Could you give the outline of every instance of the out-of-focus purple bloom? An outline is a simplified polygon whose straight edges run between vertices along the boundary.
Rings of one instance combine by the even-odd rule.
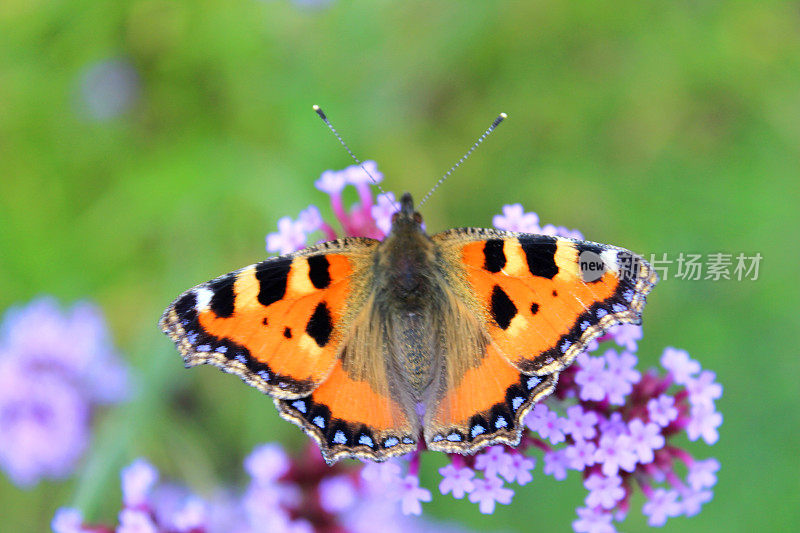
[[[345,173],[341,171],[325,170],[314,184],[317,189],[332,196],[339,196],[347,184],[347,177]]]
[[[483,453],[476,456],[475,461],[475,469],[484,471],[485,477],[495,477],[512,468],[512,460],[511,455],[506,452],[504,446],[492,446]]]
[[[606,391],[610,403],[614,405],[624,405],[626,400],[626,396],[632,392],[634,384],[638,382],[641,376],[639,372],[635,370],[637,359],[632,353],[625,351],[618,354],[615,350],[611,349],[604,353],[607,368],[605,374]]]
[[[717,428],[722,424],[722,415],[714,410],[714,408],[704,404],[699,405],[692,405],[690,418],[686,430],[689,440],[695,441],[701,438],[708,444],[712,445],[716,443],[718,439],[718,435]]]
[[[565,458],[570,469],[581,470],[596,463],[595,456],[597,448],[594,442],[589,440],[579,440],[574,444],[564,449]]]
[[[107,59],[91,65],[83,72],[80,81],[80,93],[79,110],[93,120],[106,120],[117,117],[133,106],[138,97],[140,90],[140,82],[138,73],[128,60],[120,59]]]
[[[534,457],[527,457],[519,453],[511,453],[511,463],[501,474],[507,481],[516,483],[521,486],[525,485],[533,480],[533,476],[530,471],[535,467],[536,461]]]
[[[143,510],[126,508],[121,511],[119,515],[119,525],[116,530],[116,533],[159,533],[159,528],[153,521],[149,513]]]
[[[660,426],[665,427],[667,426],[678,417],[678,411],[675,405],[674,397],[663,394],[658,397],[650,399],[647,404],[648,413],[651,420]]]
[[[377,163],[371,160],[366,160],[360,165],[353,165],[343,170],[346,181],[351,184],[357,186],[362,184],[367,185],[376,184],[382,182],[384,175],[378,170]]]
[[[577,357],[578,370],[575,374],[575,382],[580,386],[579,397],[585,401],[602,401],[606,396],[606,382],[605,378],[606,366],[606,362],[604,358],[591,356],[584,352]]]
[[[668,347],[663,352],[661,358],[661,365],[670,372],[675,382],[679,384],[686,385],[693,376],[699,372],[701,368],[698,362],[690,358],[686,351]]]
[[[584,240],[583,234],[579,231],[574,229],[572,230],[562,226],[556,226],[551,224],[547,224],[541,228],[539,233],[546,235],[557,236],[571,239]]]
[[[64,507],[57,510],[51,522],[51,528],[54,533],[82,533],[86,531],[82,528],[83,518],[82,514],[78,509]]]
[[[398,495],[401,502],[401,507],[403,514],[420,515],[422,512],[421,502],[429,502],[433,498],[429,490],[419,487],[419,480],[418,476],[408,475],[401,479],[398,485],[399,491]]]
[[[598,417],[596,413],[592,411],[585,411],[581,405],[574,405],[567,408],[566,413],[567,417],[563,420],[562,425],[564,432],[571,435],[576,440],[590,439],[594,438],[597,433],[596,426],[598,422]]]
[[[158,479],[158,471],[148,462],[144,458],[139,458],[121,471],[121,479],[123,502],[126,507],[134,508],[144,506],[147,504],[150,492]]]
[[[391,219],[396,210],[396,201],[393,192],[388,192],[385,194],[381,194],[377,196],[377,204],[372,206],[371,210],[371,214],[379,230],[386,234],[388,234],[391,228]]]
[[[693,489],[698,490],[713,487],[716,483],[716,473],[720,468],[720,463],[714,458],[710,458],[705,460],[695,461],[689,466],[687,478],[688,483]]]
[[[628,425],[630,440],[630,445],[639,462],[645,464],[652,462],[654,458],[653,451],[662,448],[665,443],[664,437],[661,433],[661,426],[651,422],[645,423],[639,419],[632,419]]]
[[[655,527],[663,526],[668,518],[680,515],[682,511],[681,505],[678,501],[679,495],[677,491],[658,488],[650,495],[649,499],[643,506],[642,513],[649,517],[648,524]]]
[[[615,343],[630,352],[636,351],[638,341],[642,339],[643,335],[643,330],[641,325],[629,324],[620,324],[611,328],[608,333],[614,340]]]
[[[473,479],[476,473],[471,468],[465,467],[459,468],[452,464],[449,464],[439,469],[442,480],[439,485],[439,489],[442,494],[452,493],[452,496],[457,499],[462,499],[465,495],[473,490],[474,486]]]
[[[352,507],[356,502],[359,495],[353,480],[350,476],[340,475],[323,479],[320,483],[318,489],[319,500],[323,509],[330,513],[340,513]]]
[[[557,480],[561,481],[567,478],[567,471],[570,466],[570,462],[565,449],[558,449],[545,452],[544,457],[544,466],[543,470],[546,475],[551,475]]]
[[[540,231],[538,214],[534,213],[525,213],[522,204],[518,204],[506,205],[502,207],[503,215],[494,215],[493,222],[494,227],[498,229],[515,232],[532,233],[537,233]]]
[[[279,444],[272,443],[269,443],[257,446],[245,460],[244,465],[245,469],[255,482],[267,484],[275,481],[282,476],[289,470],[290,464],[289,457]]]
[[[682,514],[688,517],[698,514],[704,504],[712,500],[713,496],[713,492],[709,490],[700,490],[686,489],[681,492],[681,498],[680,503]]]
[[[600,439],[595,455],[596,462],[602,465],[602,472],[607,476],[612,476],[617,474],[620,469],[631,473],[635,468],[637,457],[631,447],[631,440],[630,436],[624,434],[620,435],[613,435],[605,434]]]
[[[720,398],[722,394],[722,386],[715,382],[716,374],[712,371],[704,370],[695,378],[690,378],[686,384],[686,388],[689,395],[689,401],[694,405],[703,405],[713,409],[714,405],[714,401]]]
[[[299,221],[301,222],[303,230],[308,234],[321,229],[323,225],[323,221],[319,210],[315,205],[311,205],[299,213]]]
[[[616,505],[625,495],[625,491],[622,487],[622,481],[620,477],[615,475],[611,476],[603,476],[595,473],[591,475],[584,481],[584,486],[590,491],[586,498],[586,505],[591,508],[594,507],[601,507],[608,510],[613,509]]]
[[[576,510],[579,518],[572,523],[573,529],[576,533],[613,533],[616,531],[612,523],[612,517],[610,513],[604,512],[598,508],[587,508],[581,507]]]
[[[268,234],[266,238],[266,250],[271,253],[286,254],[299,250],[306,246],[307,240],[305,229],[305,223],[301,220],[293,220],[287,216],[278,220],[278,232],[274,233]]]
[[[525,422],[529,429],[536,432],[544,439],[548,439],[553,444],[558,444],[565,440],[564,430],[564,421],[554,412],[549,410],[547,406],[543,403],[538,403],[528,415]]]
[[[111,345],[102,315],[94,305],[80,302],[64,314],[52,298],[43,297],[23,307],[13,307],[6,312],[0,330],[0,466],[16,484],[30,487],[44,477],[63,478],[69,475],[88,444],[91,415],[96,405],[122,400],[128,393],[127,369]]]
[[[499,478],[494,476],[481,479],[474,479],[474,487],[468,497],[470,502],[479,504],[479,511],[483,514],[493,514],[495,507],[495,503],[510,504],[514,493],[511,489],[504,487],[503,481]]]

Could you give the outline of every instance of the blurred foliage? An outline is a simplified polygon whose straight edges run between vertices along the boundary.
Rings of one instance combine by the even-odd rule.
[[[207,491],[219,482],[241,482],[241,459],[256,443],[275,439],[300,450],[307,438],[277,417],[270,400],[212,367],[185,372],[170,342],[157,330],[156,321],[171,298],[192,285],[264,257],[264,237],[279,217],[327,200],[312,184],[322,170],[350,165],[348,157],[310,108],[321,104],[360,157],[378,160],[388,189],[423,194],[501,110],[510,118],[432,199],[423,213],[431,232],[460,225],[488,225],[504,203],[521,202],[547,222],[578,228],[590,239],[625,246],[644,253],[760,252],[764,257],[758,281],[661,281],[645,313],[644,365],[655,364],[664,345],[683,347],[718,376],[726,391],[718,406],[725,418],[716,447],[689,446],[700,457],[715,455],[723,465],[714,499],[698,517],[671,519],[664,531],[774,531],[800,528],[797,321],[796,316],[800,189],[800,10],[797,2],[438,2],[338,1],[316,8],[281,0],[127,0],[122,2],[5,0],[0,5],[0,309],[48,292],[66,301],[92,297],[106,309],[117,342],[139,372],[140,395],[131,405],[110,411],[98,421],[93,447],[76,479],[22,491],[0,478],[3,531],[44,531],[56,506],[78,504],[92,517],[109,520],[118,503],[118,469],[134,456],[146,455],[166,473]],[[438,496],[425,512],[485,530],[566,530],[584,493],[577,473],[558,483],[540,473],[492,516],[480,516],[473,504]],[[624,529],[643,529],[640,494]],[[423,482],[434,483],[431,471],[442,459],[430,453],[423,460]],[[102,78],[109,64],[125,71]]]

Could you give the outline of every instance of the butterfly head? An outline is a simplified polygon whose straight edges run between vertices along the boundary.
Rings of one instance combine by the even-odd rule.
[[[422,231],[422,225],[423,219],[419,212],[415,211],[412,196],[408,193],[404,193],[400,200],[400,209],[392,215],[392,232],[415,230]]]

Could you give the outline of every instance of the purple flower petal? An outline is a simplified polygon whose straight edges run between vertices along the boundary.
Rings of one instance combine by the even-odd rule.
[[[680,515],[682,511],[682,507],[678,502],[679,495],[677,491],[658,488],[652,494],[649,499],[644,505],[642,510],[645,515],[649,517],[648,522],[649,526],[659,527],[664,525],[669,517],[674,517]]]
[[[465,467],[459,468],[451,464],[449,464],[444,467],[440,468],[439,471],[443,478],[439,485],[439,489],[442,494],[452,493],[453,498],[460,499],[473,490],[474,486],[473,479],[476,473],[471,468]]]
[[[290,467],[289,457],[279,444],[271,443],[267,443],[256,447],[244,461],[244,465],[245,469],[255,482],[267,484],[275,481],[286,473]]]
[[[54,533],[82,533],[86,531],[82,526],[83,522],[83,517],[81,512],[77,509],[64,507],[57,510],[51,522],[51,528]]]
[[[497,477],[490,477],[483,479],[475,479],[473,488],[468,497],[470,502],[479,504],[479,511],[483,514],[493,514],[495,507],[495,503],[510,504],[514,491],[504,487],[503,481]]]
[[[150,492],[159,477],[158,471],[149,462],[142,458],[138,458],[122,470],[121,475],[123,501],[126,507],[137,507],[146,506]]]
[[[659,397],[650,399],[647,404],[648,412],[650,419],[657,424],[663,427],[667,426],[678,417],[678,411],[675,406],[674,397],[662,393]]]
[[[590,491],[586,498],[586,506],[592,508],[597,507],[601,507],[608,510],[613,509],[616,505],[625,495],[625,491],[622,486],[622,481],[620,477],[616,475],[610,476],[604,476],[597,474],[593,474],[583,481],[586,489]]]
[[[504,205],[502,209],[503,215],[494,215],[493,224],[497,229],[516,232],[531,233],[540,233],[538,214],[534,213],[525,213],[522,204]]]
[[[572,522],[573,530],[577,533],[613,533],[616,531],[612,523],[612,515],[597,508],[580,508],[576,509],[579,519]]]
[[[662,448],[665,443],[665,439],[661,432],[661,426],[651,422],[645,423],[639,419],[632,419],[628,425],[631,448],[636,455],[639,462],[643,464],[650,464],[654,459],[654,455],[653,451]]]
[[[661,359],[662,366],[670,372],[676,383],[686,385],[690,379],[701,370],[700,364],[689,357],[688,352],[671,347],[667,347],[662,354]]]
[[[687,480],[692,489],[697,490],[713,487],[717,482],[716,473],[720,468],[720,463],[714,458],[710,458],[705,460],[695,461],[689,466]]]
[[[686,430],[689,440],[694,441],[702,437],[707,444],[712,445],[716,443],[718,439],[718,435],[717,428],[722,424],[722,415],[714,410],[714,408],[703,404],[698,405],[693,405],[690,410],[690,418]]]
[[[420,515],[422,512],[421,502],[429,502],[432,498],[431,492],[424,488],[419,487],[419,480],[418,476],[408,475],[403,478],[398,486],[402,513],[406,515]]]

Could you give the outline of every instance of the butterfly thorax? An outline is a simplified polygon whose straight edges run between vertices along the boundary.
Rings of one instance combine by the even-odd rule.
[[[436,245],[422,228],[420,215],[414,211],[410,195],[405,194],[401,201],[401,209],[394,217],[391,231],[380,245],[375,255],[374,271],[376,304],[384,318],[385,337],[392,360],[391,364],[405,376],[410,394],[415,401],[422,401],[426,391],[433,378],[431,371],[434,365],[440,333],[438,324],[444,299],[438,280],[441,276]]]

